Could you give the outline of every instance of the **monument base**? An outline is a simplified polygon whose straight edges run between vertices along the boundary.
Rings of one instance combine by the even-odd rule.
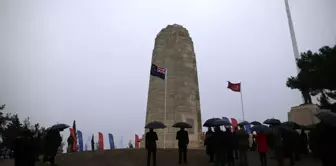
[[[303,104],[303,105],[291,107],[290,113],[289,111],[288,114],[288,121],[292,121],[295,122],[300,125],[308,125],[315,124],[319,123],[319,119],[314,115],[322,110],[315,104]]]

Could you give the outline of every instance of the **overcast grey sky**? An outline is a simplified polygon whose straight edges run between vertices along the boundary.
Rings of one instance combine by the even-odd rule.
[[[37,0],[23,1],[1,0],[0,6],[0,103],[7,104],[6,111],[20,114],[21,119],[30,115],[32,122],[39,122],[46,127],[57,122],[70,124],[76,118],[78,128],[84,132],[84,143],[91,133],[103,132],[105,136],[105,146],[108,147],[107,132],[115,134],[117,146],[122,135],[125,143],[134,138],[135,133],[142,134],[144,127],[151,59],[155,36],[165,25],[177,23],[188,29],[194,43],[197,61],[202,116],[203,120],[215,116],[226,116],[241,119],[240,95],[227,89],[227,81],[242,82],[246,120],[262,120],[273,117],[285,120],[290,107],[302,103],[299,92],[288,89],[285,85],[286,78],[296,73],[284,2],[283,0],[244,0],[240,1],[228,0],[172,0],[168,1],[148,0],[141,1],[135,0],[112,1],[106,0],[63,0],[51,1]],[[320,46],[336,44],[336,0],[289,0],[300,53],[309,49],[316,51]]]

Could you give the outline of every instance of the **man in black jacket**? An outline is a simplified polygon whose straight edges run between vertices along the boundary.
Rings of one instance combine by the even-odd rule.
[[[187,161],[187,147],[189,143],[189,139],[188,132],[182,128],[177,132],[176,136],[176,140],[178,140],[179,154],[179,164],[183,163],[182,162],[182,154],[183,156],[183,161],[186,165]]]
[[[146,133],[145,140],[145,146],[148,152],[147,159],[147,166],[150,166],[150,160],[152,154],[153,156],[153,166],[156,166],[156,151],[157,149],[156,142],[158,139],[158,137],[156,133],[152,128],[148,130],[150,130],[150,131]]]

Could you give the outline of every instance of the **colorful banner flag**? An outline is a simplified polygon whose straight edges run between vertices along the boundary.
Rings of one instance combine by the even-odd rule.
[[[78,142],[74,139],[76,138],[75,133],[73,128],[69,128],[70,133],[73,139],[73,140],[72,152],[75,152],[76,148],[76,144],[74,143]]]
[[[232,130],[233,133],[235,129],[236,126],[237,128],[238,124],[238,123],[236,119],[235,118],[231,118]]]
[[[109,138],[110,149],[115,149],[114,140],[114,138],[112,134],[110,133],[108,134]]]
[[[76,152],[77,150],[77,139],[76,132],[77,134],[76,129],[76,122],[74,119],[73,124],[73,139],[74,137],[73,141],[74,139],[73,145],[74,145],[72,150],[74,151],[72,152]]]
[[[158,77],[162,79],[165,79],[166,71],[166,69],[161,67],[156,66],[158,65],[152,64],[151,69],[150,75],[151,74],[153,76]]]
[[[135,134],[135,148],[140,148],[140,144],[141,140],[137,134]]]
[[[104,145],[103,138],[103,134],[100,132],[98,132],[98,138],[99,150],[104,150]]]
[[[77,134],[78,144],[79,147],[77,148],[79,148],[78,151],[83,151],[83,139],[82,132],[79,130],[77,130]]]
[[[227,88],[228,88],[235,92],[240,92],[241,90],[241,83],[232,83],[229,81],[228,80],[228,84]]]

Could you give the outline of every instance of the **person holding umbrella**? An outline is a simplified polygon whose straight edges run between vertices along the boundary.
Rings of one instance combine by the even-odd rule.
[[[150,159],[152,155],[153,157],[153,166],[156,166],[156,153],[157,147],[156,142],[158,139],[157,133],[153,131],[155,130],[154,129],[166,128],[166,127],[163,123],[155,121],[153,122],[151,122],[146,125],[145,128],[149,129],[149,132],[146,133],[145,140],[145,148],[146,148],[148,153],[147,158],[147,166],[150,166]]]
[[[62,139],[59,132],[69,127],[68,125],[64,124],[57,124],[47,129],[47,133],[45,139],[44,153],[43,162],[49,162],[53,165],[55,165],[55,157],[57,153],[57,151],[60,145],[61,145]]]
[[[179,155],[179,159],[178,163],[181,164],[182,162],[182,155],[183,157],[183,161],[186,165],[187,163],[187,147],[189,143],[189,135],[185,128],[191,128],[193,127],[189,124],[185,122],[179,122],[175,124],[174,123],[173,127],[178,128],[180,128],[176,135],[176,140],[178,140]]]
[[[213,136],[213,132],[211,128],[212,127],[208,127],[208,130],[205,135],[204,146],[206,146],[206,152],[209,156],[210,158],[209,162],[214,162],[214,149]]]

